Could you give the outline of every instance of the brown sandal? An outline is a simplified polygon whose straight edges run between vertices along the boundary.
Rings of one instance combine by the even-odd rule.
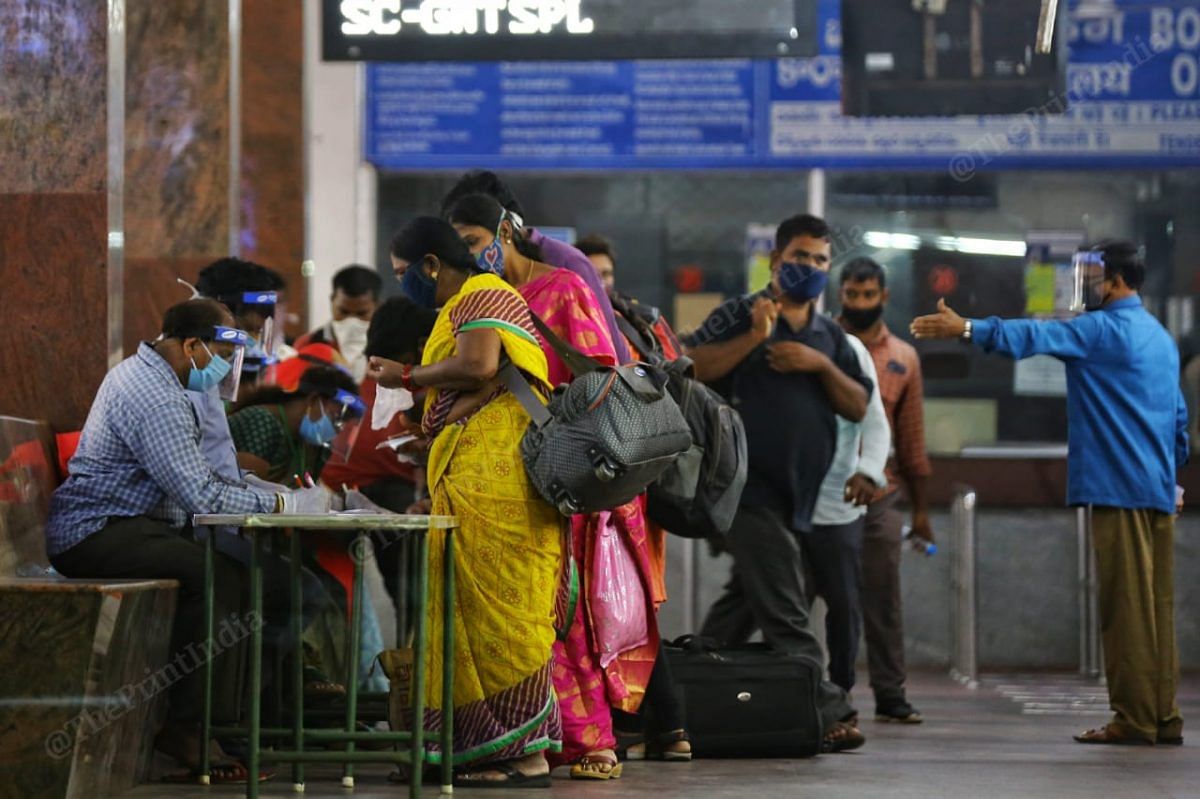
[[[1123,735],[1113,724],[1107,724],[1099,728],[1090,729],[1073,737],[1076,742],[1087,744],[1149,746],[1155,745],[1153,741],[1142,738]]]
[[[858,728],[847,722],[841,721],[834,723],[824,736],[822,742],[822,753],[834,753],[854,750],[864,745],[865,737]]]
[[[597,780],[601,781],[620,778],[623,770],[623,766],[614,755],[588,754],[580,758],[570,769],[570,778],[578,780]],[[606,771],[603,767],[607,767]]]

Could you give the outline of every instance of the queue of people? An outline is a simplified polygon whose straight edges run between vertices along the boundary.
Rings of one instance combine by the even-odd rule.
[[[920,365],[914,348],[890,333],[882,318],[889,291],[885,269],[868,257],[850,260],[834,275],[830,227],[806,213],[782,221],[776,232],[769,285],[719,305],[699,327],[678,339],[662,315],[615,290],[616,251],[598,236],[572,247],[539,234],[508,186],[491,172],[471,172],[446,195],[437,216],[418,216],[394,236],[389,255],[404,296],[381,301],[382,283],[374,270],[352,264],[333,277],[330,323],[286,347],[276,320],[282,281],[266,267],[230,258],[203,269],[194,297],[167,310],[160,335],[110,372],[98,393],[65,482],[55,494],[46,536],[53,565],[67,577],[169,577],[181,581],[173,647],[196,645],[203,612],[203,538],[216,536],[216,614],[233,613],[244,605],[249,551],[235,529],[193,529],[194,513],[328,513],[354,488],[388,511],[457,516],[454,717],[456,784],[471,787],[549,787],[551,769],[566,765],[573,780],[608,781],[621,778],[624,760],[689,761],[693,752],[655,616],[665,599],[665,530],[648,517],[646,495],[602,512],[565,517],[538,494],[526,473],[519,446],[531,418],[504,378],[515,368],[542,401],[575,378],[560,349],[535,324],[603,366],[637,361],[648,342],[667,360],[688,356],[695,373],[740,414],[747,440],[748,475],[733,525],[720,545],[734,558],[728,585],[697,631],[720,647],[738,646],[758,632],[773,649],[829,663],[817,693],[826,753],[857,749],[866,742],[852,698],[860,638],[864,637],[876,721],[916,724],[924,719],[907,698],[900,582],[901,486],[910,502],[912,535],[931,543]],[[1094,310],[1070,322],[964,320],[947,307],[912,323],[916,337],[957,337],[1016,358],[1044,352],[1066,360],[1071,384],[1071,503],[1095,506],[1105,649],[1115,720],[1078,738],[1085,743],[1180,742],[1170,564],[1175,468],[1187,459],[1186,417],[1171,372],[1173,345],[1137,300],[1145,269],[1126,245],[1105,245]],[[607,616],[602,597],[577,589],[603,536],[617,536],[643,589],[642,634],[615,652],[601,646],[596,621]],[[202,746],[215,747],[214,783],[263,779],[199,736],[200,685],[187,678],[174,687],[160,745],[193,779]],[[425,725],[435,742],[442,722],[440,547],[430,547]],[[288,644],[288,560],[272,553],[265,564],[267,644]],[[316,557],[302,565],[305,623],[347,599]],[[215,659],[214,721],[235,721],[240,700],[236,649]],[[304,690],[328,696],[345,690],[312,658]],[[393,549],[377,550],[388,593],[398,605],[403,591]],[[837,278],[841,312],[833,318],[818,307],[831,278]],[[823,647],[809,619],[817,595],[828,606]],[[402,436],[410,439],[396,452],[384,443]]]

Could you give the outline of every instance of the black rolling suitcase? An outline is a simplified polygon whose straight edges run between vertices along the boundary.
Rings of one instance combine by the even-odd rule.
[[[682,702],[695,756],[699,758],[794,758],[815,756],[820,752],[823,732],[818,706],[818,688],[824,669],[810,657],[783,654],[759,643],[719,650],[711,639],[685,635],[665,647],[678,696]]]

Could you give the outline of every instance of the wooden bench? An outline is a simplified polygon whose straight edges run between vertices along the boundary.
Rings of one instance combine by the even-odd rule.
[[[68,580],[53,572],[46,556],[44,530],[50,495],[57,482],[52,435],[45,423],[0,416],[0,643],[0,779],[6,796],[89,797],[117,794],[144,780],[149,770],[153,738],[165,710],[168,652],[178,584],[175,580]]]

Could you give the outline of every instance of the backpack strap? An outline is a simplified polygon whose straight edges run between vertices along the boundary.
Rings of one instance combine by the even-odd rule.
[[[530,309],[530,318],[536,328],[546,340],[554,351],[575,377],[595,371],[602,368],[600,363],[584,354],[562,339],[535,313]]]
[[[552,419],[551,413],[535,394],[527,379],[510,361],[501,371],[500,375],[507,389],[515,397],[530,416],[533,424],[537,427],[542,427]]]
[[[618,328],[638,352],[642,359],[651,363],[661,362],[661,357],[647,341],[642,332],[635,327],[624,315],[618,312],[615,317]]]

